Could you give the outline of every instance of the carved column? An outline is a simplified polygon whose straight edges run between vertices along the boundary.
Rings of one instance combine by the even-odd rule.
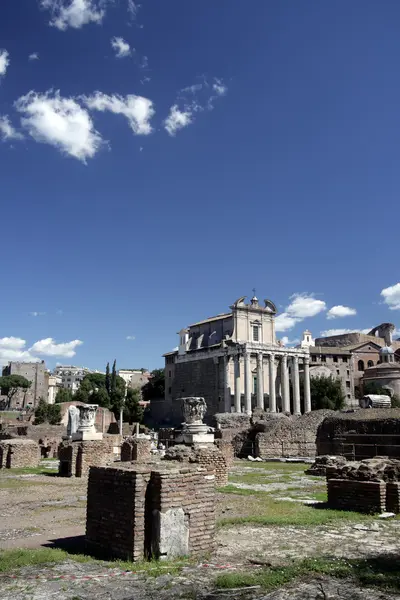
[[[229,378],[230,370],[230,356],[224,356],[224,408],[225,412],[231,412],[231,401],[230,380],[230,376]]]
[[[234,399],[234,410],[237,414],[241,412],[241,390],[240,367],[240,359],[239,355],[235,355],[234,360],[234,376],[235,380]]]
[[[244,356],[244,361],[245,383],[245,411],[248,415],[252,415],[251,396],[251,373],[250,360],[250,356],[249,352],[245,349]]]
[[[290,394],[288,374],[287,355],[283,355],[281,361],[281,377],[282,399],[282,411],[286,413],[290,413]]]
[[[269,356],[269,411],[275,413],[276,411],[276,399],[275,376],[275,354],[271,353]]]
[[[310,360],[309,357],[305,357],[304,360],[304,409],[306,413],[311,411],[311,400],[310,383],[310,379],[309,364]]]
[[[300,391],[299,368],[299,357],[294,355],[293,360],[293,371],[292,375],[293,395],[294,415],[301,415],[300,396]]]
[[[261,352],[257,354],[257,407],[264,410],[264,391],[263,368],[263,355]]]

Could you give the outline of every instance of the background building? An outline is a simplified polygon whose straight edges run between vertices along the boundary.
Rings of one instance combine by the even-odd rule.
[[[94,372],[87,368],[69,365],[70,366],[57,366],[54,370],[54,375],[61,378],[61,387],[71,390],[73,394],[79,389],[81,382],[86,375]]]
[[[310,376],[331,375],[340,379],[347,406],[358,405],[357,397],[362,393],[362,379],[366,371],[380,364],[381,360],[380,351],[385,347],[393,347],[393,361],[397,361],[400,350],[400,340],[392,341],[392,333],[395,329],[394,324],[384,323],[372,329],[368,334],[357,332],[319,338],[315,338],[315,346],[310,348],[310,357],[311,361]],[[310,333],[305,331],[304,335]]]
[[[48,383],[48,398],[47,400],[49,404],[54,404],[59,389],[63,387],[62,382],[62,378],[60,375],[56,375],[49,372],[47,373]]]
[[[275,329],[276,307],[270,300],[265,300],[262,307],[255,295],[249,304],[245,304],[245,297],[241,297],[230,307],[231,311],[195,323],[179,332],[179,345],[177,350],[165,354],[165,407],[172,421],[181,419],[180,398],[186,396],[201,396],[205,398],[208,408],[207,414],[209,418],[217,412],[245,412],[250,415],[254,408],[275,412],[280,411],[300,414],[303,409],[307,413],[311,408],[309,390],[309,348],[286,348],[276,340]],[[300,388],[299,367],[301,362],[304,373],[304,408],[300,404]],[[290,393],[289,366],[292,378],[292,398]]]
[[[31,386],[27,391],[19,390],[12,399],[10,408],[17,408],[36,407],[42,397],[46,401],[48,397],[48,379],[45,361],[39,362],[9,362],[8,366],[4,367],[2,372],[3,376],[10,375],[21,375],[31,382]]]
[[[117,374],[125,380],[126,386],[134,389],[138,388],[140,389],[147,384],[151,376],[149,371],[141,369],[119,369]]]

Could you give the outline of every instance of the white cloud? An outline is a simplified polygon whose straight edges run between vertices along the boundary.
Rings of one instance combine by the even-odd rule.
[[[394,285],[384,289],[381,292],[381,296],[383,297],[384,301],[389,307],[389,309],[394,310],[400,310],[400,282]]]
[[[126,117],[130,127],[135,134],[140,135],[147,135],[152,132],[152,128],[150,124],[151,119],[155,113],[152,101],[142,96],[130,95],[124,97],[117,95],[108,95],[98,91],[91,96],[82,98],[84,102],[89,109],[103,112],[107,111],[116,114],[120,114]]]
[[[164,127],[170,136],[174,136],[178,130],[182,129],[192,123],[192,114],[191,110],[185,110],[183,111],[179,110],[178,105],[175,104],[170,108],[170,112],[168,116],[164,121]]]
[[[31,53],[28,58],[29,61],[39,60],[39,55],[36,51],[35,53]]]
[[[105,16],[105,7],[108,0],[41,0],[41,7],[51,11],[52,17],[50,21],[50,25],[64,31],[69,27],[78,29],[86,24],[91,23],[100,24]]]
[[[21,140],[24,136],[15,129],[11,123],[8,116],[6,115],[4,116],[0,116],[0,136],[4,141],[13,139],[16,140]]]
[[[326,302],[317,299],[311,294],[304,294],[294,294],[290,297],[291,303],[286,307],[285,311],[276,317],[275,322],[275,327],[277,332],[283,332],[291,329],[306,318],[315,316],[326,309]]]
[[[226,94],[228,89],[226,85],[223,83],[222,79],[216,78],[214,78],[214,82],[212,85],[212,89],[216,92],[217,96],[222,96]]]
[[[129,336],[126,336],[126,340],[130,340],[132,341],[136,339],[135,336],[131,335],[127,335]]]
[[[327,319],[332,319],[344,317],[349,316],[353,316],[357,314],[357,313],[356,309],[341,305],[336,305],[331,308],[327,313]]]
[[[133,51],[128,43],[121,37],[114,37],[112,38],[111,39],[111,45],[115,52],[117,58],[122,58],[127,57],[131,55]]]
[[[12,337],[8,337],[0,338],[0,347],[4,349],[8,349],[17,350],[23,349],[26,343],[24,339],[16,337],[10,336]]]
[[[24,339],[16,337],[6,337],[0,339],[0,365],[3,366],[7,364],[11,361],[16,361],[37,362],[39,359],[33,356],[30,352],[25,349],[26,342]]]
[[[286,312],[290,315],[302,319],[315,316],[326,309],[326,302],[316,299],[310,294],[295,294],[290,297],[292,301],[286,309]]]
[[[300,340],[298,339],[290,340],[288,336],[283,336],[281,339],[282,344],[285,346],[291,346],[299,344]]]
[[[42,316],[46,314],[45,312],[44,312],[33,311],[29,313],[29,315],[35,317]]]
[[[275,326],[276,332],[283,332],[291,329],[298,323],[302,320],[291,316],[286,312],[283,312],[276,317],[275,322]]]
[[[4,49],[0,49],[0,78],[5,75],[8,67],[10,63],[9,57],[9,53]]]
[[[70,358],[75,356],[77,347],[84,343],[80,340],[74,340],[69,342],[63,343],[56,343],[53,338],[45,338],[34,343],[32,347],[28,349],[31,353],[48,356],[61,356],[66,358]]]
[[[25,115],[20,119],[23,126],[36,141],[49,144],[57,148],[62,152],[80,160],[85,163],[87,158],[92,158],[102,145],[102,139],[100,135],[95,129],[89,113],[77,103],[74,99],[61,97],[59,91],[50,91],[43,94],[32,91],[18,99],[15,103],[16,109]]]

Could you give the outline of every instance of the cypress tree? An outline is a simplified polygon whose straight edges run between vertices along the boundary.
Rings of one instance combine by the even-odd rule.
[[[112,369],[111,380],[111,386],[110,384],[111,390],[111,394],[114,393],[115,393],[116,389],[117,376],[116,371],[116,360],[114,360]]]
[[[108,362],[106,367],[105,384],[105,385],[108,395],[110,395],[111,391],[110,371],[110,369],[109,362]]]

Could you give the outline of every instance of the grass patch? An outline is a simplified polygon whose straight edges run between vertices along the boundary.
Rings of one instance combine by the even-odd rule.
[[[216,587],[225,589],[258,585],[267,590],[273,590],[300,578],[309,577],[313,575],[325,575],[338,578],[351,578],[363,586],[376,587],[387,590],[400,590],[400,565],[397,556],[389,555],[375,558],[354,560],[331,558],[309,558],[288,566],[273,567],[250,573],[229,573],[218,576],[216,580]]]
[[[37,466],[39,467],[34,467],[16,468],[6,469],[5,473],[8,475],[23,475],[27,474],[36,475],[45,475],[49,473],[54,473],[56,469],[52,468],[47,468],[44,466]]]
[[[116,568],[125,571],[143,572],[147,575],[156,577],[162,574],[178,574],[184,566],[190,565],[190,561],[184,559],[172,561],[154,561],[133,562],[117,560],[115,561],[104,561],[82,554],[71,554],[64,550],[49,548],[42,548],[38,549],[30,549],[0,550],[0,573],[8,573],[27,566],[37,566],[52,565],[63,562],[68,559],[80,563],[96,563],[106,568]]]
[[[273,472],[279,471],[288,472],[304,472],[310,466],[304,463],[273,462],[260,462],[242,461],[234,460],[234,466],[237,467],[244,468],[248,467],[260,469]]]
[[[358,522],[372,519],[374,517],[360,513],[351,511],[342,511],[325,508],[318,504],[318,508],[297,502],[293,502],[278,500],[266,492],[255,492],[251,490],[238,489],[233,486],[228,486],[219,490],[220,492],[225,493],[243,496],[259,496],[261,510],[258,513],[245,516],[238,516],[223,518],[219,519],[217,523],[219,527],[224,527],[237,525],[254,524],[265,526],[271,525],[280,526],[292,525],[299,526],[316,526],[345,521]]]

